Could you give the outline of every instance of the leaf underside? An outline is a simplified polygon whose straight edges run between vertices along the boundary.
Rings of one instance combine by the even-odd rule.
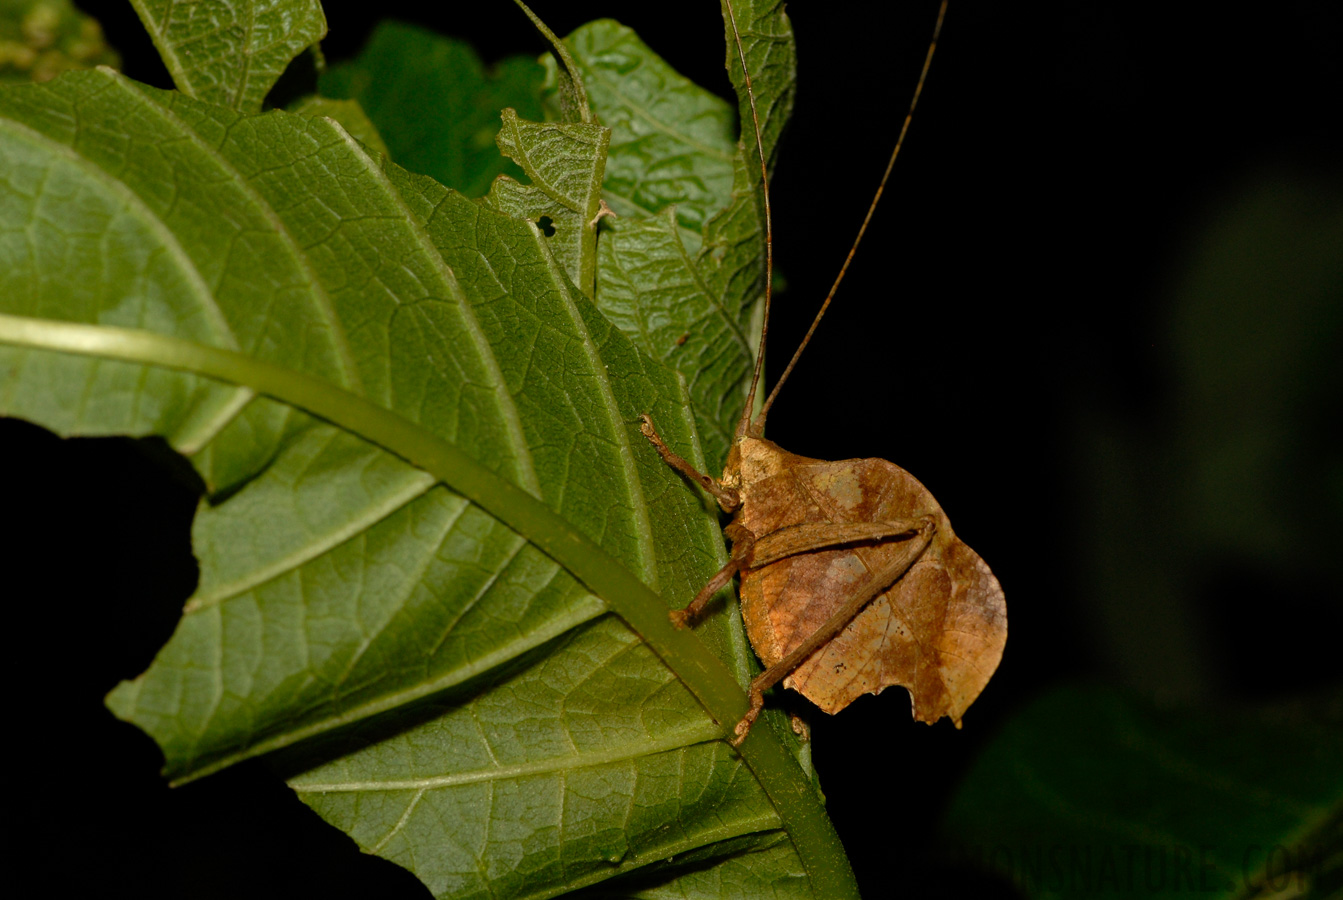
[[[375,428],[342,427],[244,387],[167,367],[0,344],[0,413],[27,418],[65,435],[160,434],[195,466],[209,488],[192,530],[202,576],[175,634],[145,674],[111,692],[108,706],[152,735],[165,753],[165,774],[180,782],[265,753],[312,808],[375,852],[411,869],[439,896],[549,896],[625,875],[631,893],[653,888],[673,896],[813,896],[818,875],[803,865],[772,799],[673,669],[601,601],[528,538],[385,448]],[[103,69],[0,92],[0,311],[16,323],[75,322],[184,340],[311,376],[392,412],[416,430],[448,442],[535,497],[677,606],[726,560],[714,513],[652,454],[636,428],[639,414],[652,413],[666,440],[703,468],[686,383],[613,324],[576,287],[590,270],[600,293],[606,271],[592,247],[555,240],[534,224],[534,206],[478,203],[374,155],[331,119],[277,111],[255,116],[257,86],[204,59],[205,81],[172,69],[181,87],[216,102],[145,88]],[[606,137],[602,128],[548,155],[520,138],[510,150],[537,184],[587,180],[583,211],[595,204]],[[754,664],[735,616],[719,616],[699,635],[744,684]],[[741,261],[720,279],[738,311],[750,308],[754,281]],[[727,407],[740,385],[724,382],[716,402]],[[648,221],[673,221],[671,207],[648,211]],[[753,231],[703,230],[747,242]],[[735,195],[721,199],[731,211],[754,203]],[[514,120],[514,133],[553,128]]]
[[[684,78],[659,59],[632,31],[607,19],[580,28],[568,39],[593,103],[613,132],[604,197],[619,217],[609,221],[598,250],[600,262],[596,298],[599,308],[646,352],[685,374],[706,461],[714,473],[722,470],[747,391],[758,338],[765,277],[763,252],[764,222],[759,163],[754,141],[734,142],[733,111],[723,101]],[[795,60],[791,28],[778,3],[737,4],[737,18],[761,117],[763,145],[771,163],[780,130],[793,105]],[[726,67],[739,93],[744,97],[740,62],[730,38]],[[751,113],[743,98],[737,119],[750,124]]]
[[[294,57],[324,37],[328,26],[319,0],[130,0],[159,51],[178,89],[190,96],[250,114],[259,111],[266,96]]]

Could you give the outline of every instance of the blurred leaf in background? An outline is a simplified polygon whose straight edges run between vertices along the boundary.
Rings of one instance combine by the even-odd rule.
[[[522,119],[537,121],[542,118],[541,93],[544,69],[534,58],[516,54],[488,68],[469,44],[404,22],[384,21],[376,28],[357,58],[331,66],[318,80],[324,97],[357,100],[381,135],[392,159],[410,170],[424,174],[473,198],[485,195],[498,174],[524,179],[522,170],[499,153],[495,143],[501,108],[512,107]]]
[[[1089,399],[1081,405],[1078,470],[1089,502],[1077,539],[1084,581],[1079,607],[1089,612],[1108,676],[1156,702],[1106,687],[1057,688],[1013,716],[964,780],[944,820],[944,833],[968,860],[1005,876],[1029,897],[1337,897],[1343,886],[1343,697],[1337,665],[1341,607],[1336,568],[1343,539],[1343,451],[1337,426],[1343,395],[1343,184],[1294,172],[1268,171],[1239,183],[1205,216],[1151,334],[1163,366],[1152,402],[1135,408]]]
[[[97,20],[77,10],[70,0],[0,0],[0,84],[26,81],[45,82],[68,70],[102,65],[119,68],[119,55],[107,44]]]
[[[1089,502],[1080,563],[1104,656],[1125,683],[1169,699],[1189,700],[1217,693],[1270,695],[1339,675],[1330,624],[1341,625],[1337,564],[1343,544],[1343,447],[1338,428],[1343,388],[1343,183],[1284,171],[1267,171],[1235,186],[1206,216],[1154,331],[1163,393],[1149,413],[1084,406],[1077,464]]]
[[[991,745],[962,785],[943,823],[951,841],[972,861],[1007,876],[1030,897],[1150,897],[1189,896],[1228,898],[1266,896],[1334,897],[1343,885],[1343,767],[1343,697],[1248,710],[1205,707],[1158,710],[1114,689],[1072,686],[1053,691],[1018,714]]]

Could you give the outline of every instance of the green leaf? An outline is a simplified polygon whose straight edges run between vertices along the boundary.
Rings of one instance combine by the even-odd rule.
[[[344,129],[372,152],[386,156],[390,155],[387,147],[378,131],[357,101],[350,99],[334,99],[313,95],[302,99],[291,107],[291,111],[305,116],[320,116],[332,118]]]
[[[46,81],[67,70],[105,65],[115,68],[120,65],[117,53],[106,44],[100,25],[95,19],[79,11],[70,0],[0,0],[0,84],[8,82]]]
[[[749,69],[755,96],[755,114],[760,126],[760,139],[768,166],[772,168],[780,136],[791,114],[796,92],[796,49],[791,24],[784,11],[784,4],[775,0],[737,0],[733,4],[737,32],[741,40],[740,49],[733,38],[733,30],[729,25],[725,65],[738,96],[739,117],[742,122],[752,122],[753,114],[746,92],[742,57]],[[755,145],[755,133],[744,131],[743,142],[757,172],[760,158]],[[723,5],[725,24],[728,18],[728,7]]]
[[[752,306],[731,307],[727,295],[708,279],[715,274],[714,260],[694,252],[694,234],[678,224],[672,209],[663,214],[625,219],[605,231],[599,249],[598,303],[604,314],[645,351],[680,369],[686,377],[700,437],[713,472],[721,470],[732,442],[733,431],[745,400],[759,329],[751,325]]]
[[[178,89],[190,96],[245,112],[259,111],[266,96],[294,57],[326,35],[327,25],[319,0],[198,0],[186,3],[170,0],[130,0],[163,59]]]
[[[501,109],[511,107],[525,120],[541,119],[540,87],[544,72],[532,57],[510,56],[487,70],[470,45],[405,23],[386,21],[377,26],[356,59],[334,65],[319,77],[319,88],[325,97],[357,99],[387,144],[391,158],[400,165],[433,178],[472,197],[484,195],[500,173],[522,178],[522,171],[499,154],[495,143]]]
[[[571,280],[589,297],[593,295],[596,263],[596,220],[599,209],[603,171],[610,135],[609,128],[583,123],[530,123],[520,120],[513,109],[505,109],[502,116],[503,126],[498,135],[499,149],[523,169],[530,182],[524,185],[504,175],[497,179],[485,201],[489,206],[509,215],[538,223],[551,239],[550,246],[557,260],[564,266]]]
[[[589,124],[595,124],[586,89],[571,53],[563,40],[551,30],[547,24],[521,0],[514,0],[515,4],[519,7],[551,46],[562,67],[552,70],[553,88],[559,111],[559,121]]]
[[[722,616],[693,634],[672,628],[656,589],[683,603],[725,558],[715,519],[638,435],[636,415],[651,411],[670,443],[701,464],[680,379],[641,353],[574,288],[541,230],[374,158],[333,120],[276,112],[251,117],[97,71],[0,93],[0,410],[67,434],[161,434],[194,464],[212,491],[192,530],[202,578],[172,639],[145,675],[114,690],[108,704],[158,740],[170,776],[181,781],[268,752],[312,805],[370,849],[408,866],[441,896],[556,893],[628,873],[681,885],[683,859],[700,866],[782,846],[781,870],[819,896],[852,896],[852,876],[811,784],[769,727],[758,727],[737,756],[718,739],[743,710],[751,660],[736,617]],[[557,184],[600,163],[552,155],[567,172],[537,172]]]
[[[1328,853],[1337,853],[1336,831],[1343,818],[1343,733],[1335,711],[1302,707],[1253,712],[1207,709],[1155,709],[1111,690],[1070,686],[1046,696],[1016,716],[972,769],[947,814],[945,830],[969,855],[1011,877],[1031,897],[1247,897],[1269,885],[1302,887],[1325,873]],[[1269,867],[1290,860],[1302,865],[1300,872],[1273,871]]]
[[[647,353],[678,369],[687,379],[705,456],[714,472],[722,468],[749,388],[765,282],[765,234],[759,158],[734,33],[727,27],[727,67],[740,96],[742,134],[733,153],[730,138],[730,112],[723,103],[674,72],[627,29],[606,20],[582,27],[569,39],[578,63],[589,79],[595,110],[613,131],[606,201],[623,215],[611,224],[599,248],[598,306]],[[743,51],[749,61],[766,156],[772,160],[776,140],[793,104],[796,65],[791,26],[778,1],[735,4]]]
[[[699,233],[706,221],[731,201],[735,144],[735,116],[729,104],[685,78],[655,54],[632,30],[612,20],[599,20],[580,27],[566,38],[602,123],[613,130],[603,196],[620,218],[661,212],[674,204],[679,223]],[[555,70],[554,57],[546,57],[547,69]]]

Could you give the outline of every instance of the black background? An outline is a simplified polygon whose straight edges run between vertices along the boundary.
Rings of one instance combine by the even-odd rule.
[[[1337,4],[1286,2],[1245,13],[1199,5],[1105,2],[1085,4],[953,4],[919,113],[885,201],[840,297],[770,419],[770,437],[794,452],[821,458],[887,457],[913,472],[936,494],[961,534],[993,567],[1007,591],[1013,631],[1002,667],[959,731],[911,724],[904,692],[894,690],[813,722],[815,763],[865,896],[955,896],[1001,888],[937,860],[930,833],[958,778],[1004,718],[1052,683],[1082,676],[1123,683],[1126,673],[1106,658],[1075,567],[1080,478],[1070,444],[1079,409],[1101,409],[1138,421],[1162,405],[1169,375],[1158,326],[1171,281],[1218,200],[1255,172],[1269,168],[1337,181],[1343,172],[1338,129],[1343,31]],[[0,422],[6,523],[16,532],[6,539],[11,774],[18,779],[16,864],[55,893],[122,886],[142,896],[428,896],[415,880],[324,825],[255,762],[170,792],[158,778],[159,754],[149,738],[104,711],[101,695],[148,664],[194,584],[188,530],[195,499],[190,477],[122,442],[60,441],[24,423]],[[799,95],[773,184],[777,265],[788,281],[772,322],[773,363],[791,353],[851,242],[909,102],[936,14],[936,3],[796,3],[790,8],[800,51]],[[718,5],[707,0],[660,12],[650,3],[535,3],[536,10],[560,34],[603,14],[623,20],[684,74],[727,96]],[[328,58],[352,55],[377,17],[406,18],[473,41],[487,60],[545,48],[510,2],[416,5],[329,3]],[[127,3],[87,2],[127,60],[128,75],[170,87]],[[1223,661],[1309,655],[1282,635],[1224,636]],[[1304,689],[1332,672],[1296,664],[1278,692]],[[1319,599],[1322,633],[1338,627],[1337,590]],[[1226,671],[1211,680],[1225,696],[1251,691]],[[1322,636],[1294,636],[1329,658]],[[1228,595],[1226,614],[1248,599]]]

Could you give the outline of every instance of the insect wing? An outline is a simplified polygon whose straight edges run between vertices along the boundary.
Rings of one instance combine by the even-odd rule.
[[[936,500],[913,476],[891,463],[876,459],[829,462],[798,457],[772,447],[783,458],[744,459],[742,479],[750,485],[743,524],[757,536],[790,525],[818,522],[843,523],[888,521],[932,516],[939,526],[931,544],[910,570],[870,604],[840,633],[783,682],[829,713],[838,712],[858,697],[897,683],[909,689],[915,718],[929,723],[948,715],[956,724],[996,670],[1006,639],[1006,608],[1001,588],[984,561],[956,536]],[[899,538],[800,553],[742,573],[742,609],[751,643],[767,666],[775,663],[827,622],[871,573],[880,570],[903,551]]]

